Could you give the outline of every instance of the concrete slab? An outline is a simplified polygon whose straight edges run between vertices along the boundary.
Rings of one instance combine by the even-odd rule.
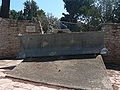
[[[112,86],[111,86],[109,78],[105,70],[107,70],[106,69],[101,56],[98,56],[98,57],[91,59],[80,59],[62,60],[57,61],[41,62],[23,62],[20,64],[9,73],[8,72],[7,76],[16,78],[20,79],[27,80],[35,82],[47,84],[60,86],[63,87],[73,88],[77,89],[98,90],[112,90]]]

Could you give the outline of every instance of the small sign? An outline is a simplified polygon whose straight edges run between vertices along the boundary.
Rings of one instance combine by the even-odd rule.
[[[36,32],[35,26],[26,26],[26,32]]]

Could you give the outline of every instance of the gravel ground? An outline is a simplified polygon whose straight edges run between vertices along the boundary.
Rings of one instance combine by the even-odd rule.
[[[108,64],[106,66],[107,68],[107,72],[110,78],[110,80],[112,84],[114,90],[120,90],[120,63],[119,65],[117,64]]]
[[[10,67],[18,64],[23,61],[21,60],[16,61],[10,60],[0,60],[0,90],[72,90],[70,89],[63,88],[52,86],[44,85],[36,83],[26,81],[10,78],[6,77],[6,74],[5,73],[10,71],[15,67]],[[105,65],[107,66],[107,72],[110,77],[111,82],[114,90],[120,90],[120,65],[110,64]]]

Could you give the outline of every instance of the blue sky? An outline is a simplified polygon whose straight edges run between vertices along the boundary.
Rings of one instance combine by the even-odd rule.
[[[54,15],[56,17],[60,18],[62,15],[62,13],[66,13],[66,10],[64,8],[64,4],[63,0],[33,0],[36,1],[39,7],[39,9],[43,9],[46,13],[52,13],[52,15]],[[11,9],[14,9],[18,11],[22,9],[23,9],[24,5],[23,7],[23,3],[27,0],[11,0]],[[1,1],[3,0],[0,0],[0,5],[1,3]]]

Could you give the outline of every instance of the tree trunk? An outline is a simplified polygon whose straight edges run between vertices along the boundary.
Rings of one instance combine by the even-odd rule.
[[[44,33],[41,22],[39,21],[38,21],[40,26],[41,32],[41,34],[45,34]]]
[[[10,0],[2,0],[2,4],[0,13],[0,17],[5,18],[9,18],[9,14],[10,6]]]

